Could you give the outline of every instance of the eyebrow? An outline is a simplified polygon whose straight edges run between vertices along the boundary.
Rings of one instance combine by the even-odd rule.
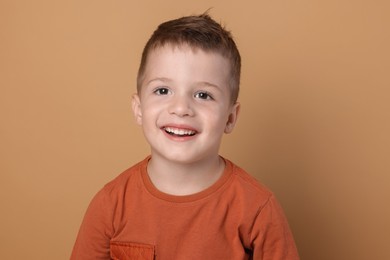
[[[146,85],[148,85],[153,82],[156,81],[160,81],[164,83],[168,82],[172,82],[172,80],[168,78],[162,77],[156,77],[158,78],[154,78],[150,80],[147,82],[146,81]]]
[[[201,85],[199,86],[206,86],[215,88],[219,89],[220,87],[217,85],[206,81],[202,81],[200,82],[196,82],[195,85],[197,86]]]
[[[220,90],[220,87],[218,85],[211,83],[207,81],[200,81],[193,84],[196,86],[205,86],[214,88]],[[158,81],[165,83],[169,83],[173,81],[173,80],[170,79],[165,77],[157,77],[152,79],[147,82],[146,81],[146,85],[148,85],[153,82]]]

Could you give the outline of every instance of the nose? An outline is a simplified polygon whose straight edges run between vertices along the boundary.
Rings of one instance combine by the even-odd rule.
[[[169,113],[181,117],[189,116],[193,116],[194,114],[193,106],[191,97],[189,97],[182,95],[184,96],[176,96],[172,98],[171,103],[169,107]]]

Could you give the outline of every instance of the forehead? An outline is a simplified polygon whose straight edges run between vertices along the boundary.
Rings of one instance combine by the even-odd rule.
[[[227,85],[230,79],[230,67],[229,60],[217,52],[213,51],[205,51],[199,48],[193,47],[186,45],[173,45],[167,44],[167,45],[156,47],[149,52],[145,66],[143,81],[144,82],[151,78],[156,77],[172,78],[172,80],[191,80],[209,81],[213,84],[220,85]]]

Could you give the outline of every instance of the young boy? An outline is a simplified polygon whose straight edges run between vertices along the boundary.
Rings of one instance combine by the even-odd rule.
[[[148,41],[144,49],[137,79],[137,94],[133,95],[132,106],[136,121],[140,125],[151,148],[151,155],[126,171],[105,186],[93,199],[87,211],[70,259],[136,259],[179,260],[196,259],[202,260],[223,259],[299,259],[297,251],[286,219],[274,195],[243,170],[218,154],[223,134],[232,132],[236,122],[240,106],[237,102],[240,76],[240,55],[230,33],[205,14],[198,16],[184,17],[161,24]]]

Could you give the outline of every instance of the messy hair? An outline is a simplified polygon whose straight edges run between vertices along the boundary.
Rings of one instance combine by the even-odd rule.
[[[137,77],[137,91],[140,92],[148,57],[151,51],[168,44],[174,46],[178,46],[187,45],[195,49],[200,49],[206,52],[215,52],[220,54],[229,60],[231,71],[230,85],[231,93],[231,100],[234,104],[238,99],[240,81],[241,61],[240,55],[231,33],[205,13],[197,16],[187,16],[165,22],[159,25],[146,44],[143,51],[140,65]]]

